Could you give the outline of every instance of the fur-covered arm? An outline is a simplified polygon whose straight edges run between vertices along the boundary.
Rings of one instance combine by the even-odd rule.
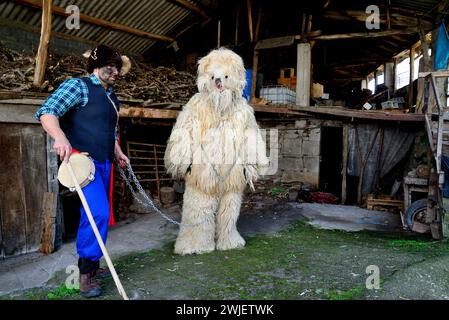
[[[245,143],[246,151],[246,159],[244,168],[245,178],[252,190],[254,190],[253,182],[257,181],[259,175],[263,175],[267,169],[269,165],[269,160],[266,155],[266,144],[264,140],[260,129],[256,121],[252,108],[248,106],[250,109],[247,114],[247,122]]]
[[[172,175],[175,178],[184,178],[185,175],[192,163],[192,138],[193,118],[188,106],[187,104],[179,115],[170,135],[164,157],[165,167],[168,173]]]

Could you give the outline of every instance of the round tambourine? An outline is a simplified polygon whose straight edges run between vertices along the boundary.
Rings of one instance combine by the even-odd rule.
[[[95,172],[95,167],[92,158],[85,154],[78,153],[74,153],[70,156],[69,160],[76,178],[81,188],[87,186],[90,182],[94,180]],[[72,192],[76,190],[74,181],[71,176],[66,163],[62,162],[59,168],[58,173],[58,179],[62,185],[68,188]]]

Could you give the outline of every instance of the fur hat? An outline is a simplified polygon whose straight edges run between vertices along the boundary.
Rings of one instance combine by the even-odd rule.
[[[92,73],[95,68],[100,68],[106,65],[111,64],[116,64],[117,68],[121,75],[123,75],[130,71],[131,64],[129,58],[126,56],[121,56],[117,51],[110,47],[102,44],[101,44],[92,50],[88,51],[83,54],[84,57],[88,58],[86,69],[88,73]]]

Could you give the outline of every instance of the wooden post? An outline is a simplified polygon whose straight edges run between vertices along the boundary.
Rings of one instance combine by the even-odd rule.
[[[220,48],[221,36],[221,20],[218,21],[217,32],[217,48]]]
[[[45,192],[43,198],[42,224],[42,228],[41,241],[39,251],[45,254],[50,254],[54,251],[55,233],[56,222],[57,208],[57,195],[52,192]]]
[[[391,25],[390,8],[390,0],[386,0],[386,18],[387,30],[391,30]]]
[[[377,93],[378,80],[377,77],[378,79],[378,74],[377,70],[375,71],[374,72],[374,93]]]
[[[414,92],[413,88],[414,72],[414,64],[415,48],[412,46],[410,49],[410,76],[408,92],[408,105],[410,108],[413,104],[413,96]]]
[[[158,158],[157,154],[156,145],[153,145],[154,158],[155,164],[156,184],[157,183],[157,195],[159,202],[161,198],[160,189],[160,180],[158,166]]]
[[[309,106],[310,102],[311,75],[311,47],[309,43],[299,43],[297,46],[297,68],[296,72],[297,76],[296,93],[296,105],[303,106]]]
[[[251,4],[251,0],[247,0],[247,4],[248,18],[248,22],[250,38],[250,40],[252,43],[254,38],[253,35],[253,28],[252,13]]]
[[[235,18],[236,19],[235,26],[235,36],[234,43],[236,47],[238,44],[238,38],[239,24],[240,10],[240,6],[237,10]]]
[[[254,34],[254,40],[257,42],[259,39],[260,28],[262,16],[262,3],[260,3],[258,11],[258,15],[257,19],[256,26]]]
[[[58,157],[56,153],[53,149],[54,140],[47,133],[46,138],[46,143],[47,165],[47,186],[48,192],[57,195],[56,200],[56,211],[55,224],[54,245],[54,249],[62,245],[62,237],[65,229],[64,222],[63,208],[62,207],[61,198],[59,195],[59,182],[57,178],[58,170]]]
[[[342,153],[343,160],[342,167],[343,165],[342,174],[342,187],[341,200],[341,204],[345,204],[347,199],[347,172],[348,164],[349,142],[349,125],[344,125],[343,130],[343,155]]]
[[[306,13],[303,13],[302,18],[301,34],[301,37],[303,37],[305,33],[306,27],[306,23],[307,17]]]
[[[257,78],[258,61],[259,51],[259,50],[254,49],[253,60],[252,75],[251,90],[251,94],[250,101],[253,101],[254,103],[256,86]]]
[[[44,79],[46,66],[48,58],[48,47],[50,40],[51,36],[52,16],[52,0],[43,1],[42,12],[42,22],[41,31],[40,42],[36,59],[36,64],[33,83],[34,87],[40,87],[42,84]]]

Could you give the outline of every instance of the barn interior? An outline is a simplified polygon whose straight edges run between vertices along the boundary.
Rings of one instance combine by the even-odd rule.
[[[247,86],[244,92],[260,126],[268,131],[275,130],[279,148],[268,148],[279,166],[276,173],[261,179],[256,190],[261,194],[279,195],[298,201],[344,204],[394,212],[402,217],[413,202],[424,198],[433,199],[438,204],[433,211],[407,227],[417,232],[430,233],[436,238],[442,238],[441,206],[444,175],[442,156],[448,154],[444,131],[444,113],[447,107],[447,71],[436,68],[436,53],[449,8],[448,0],[401,0],[351,1],[319,0],[308,3],[299,1],[237,0],[222,1],[214,0],[94,1],[78,0],[73,8],[67,0],[17,0],[0,2],[0,71],[0,147],[8,152],[0,157],[0,168],[11,168],[0,173],[1,258],[40,250],[42,238],[42,221],[53,220],[50,244],[52,250],[75,237],[78,223],[77,195],[62,187],[54,176],[60,163],[51,150],[51,142],[33,116],[36,109],[66,78],[85,76],[83,53],[101,42],[114,47],[130,57],[133,65],[130,73],[119,80],[115,89],[120,100],[120,141],[145,191],[163,208],[182,202],[183,183],[166,175],[163,159],[166,143],[180,110],[196,91],[196,61],[214,48],[227,47],[242,56],[247,70]],[[141,210],[116,169],[114,183],[114,220],[123,221]],[[25,168],[36,167],[39,172],[27,173]],[[41,196],[45,192],[54,194],[54,198]],[[246,200],[252,202],[249,191]]]

